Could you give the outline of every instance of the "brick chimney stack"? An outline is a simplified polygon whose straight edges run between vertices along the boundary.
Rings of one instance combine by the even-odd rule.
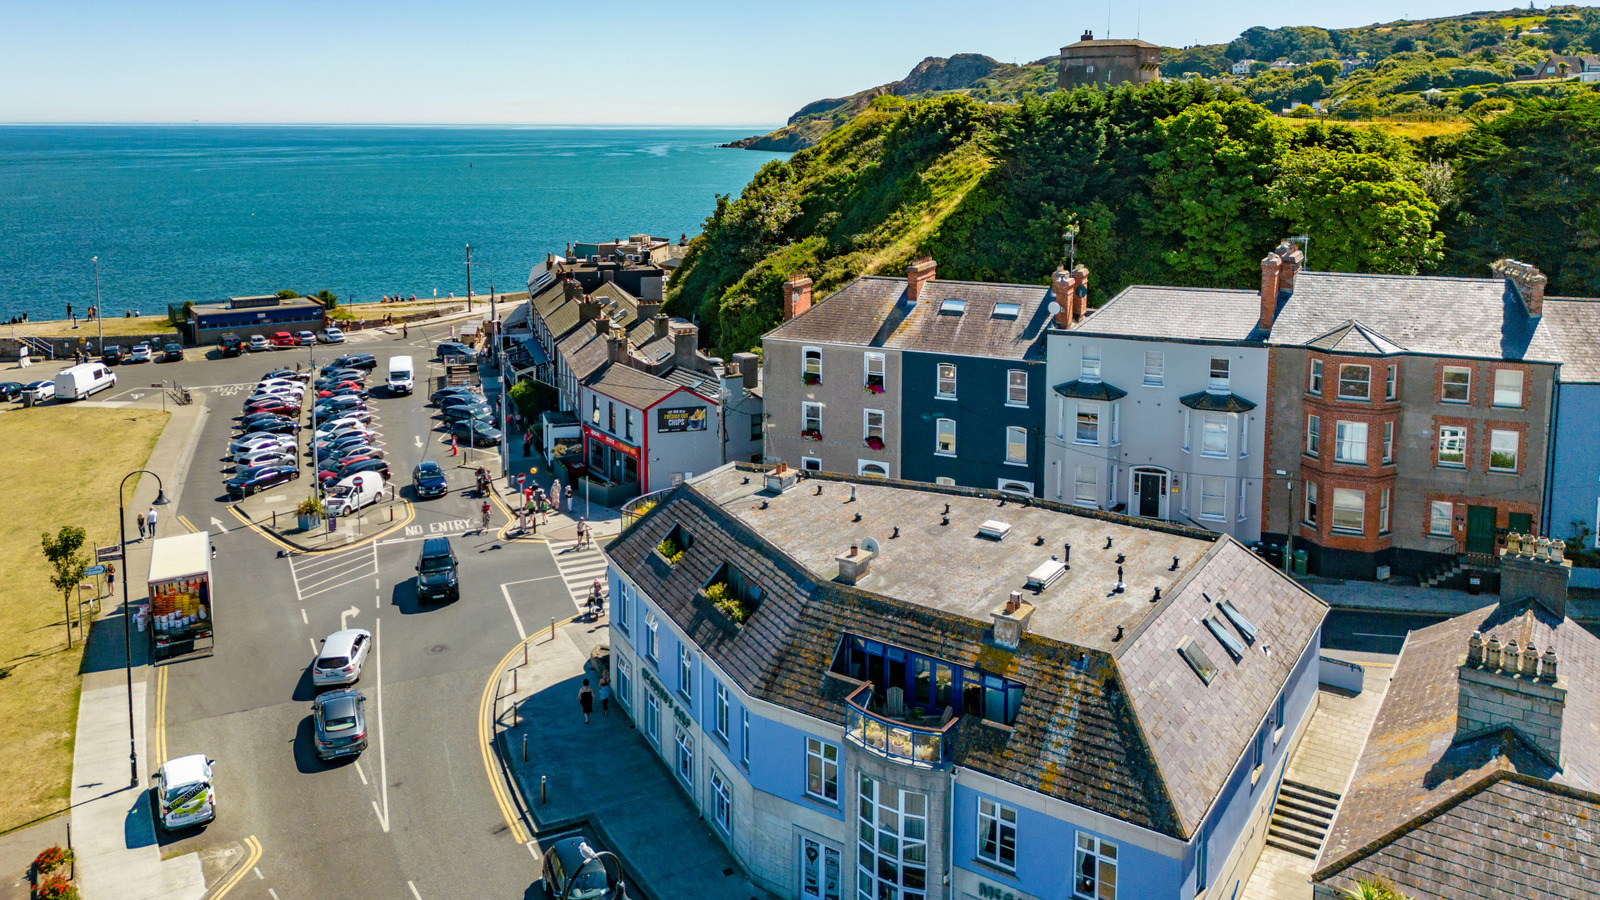
[[[580,283],[575,278],[569,277],[563,281],[564,300],[568,302],[581,299],[583,295],[583,291]]]
[[[1261,260],[1260,315],[1257,327],[1270,331],[1276,314],[1279,291],[1280,274],[1283,260],[1274,250]]]
[[[1080,40],[1086,42],[1091,41],[1094,39],[1092,30],[1086,30],[1081,36]]]
[[[1278,283],[1278,289],[1281,295],[1292,295],[1295,288],[1295,279],[1297,274],[1304,266],[1304,253],[1299,247],[1290,242],[1286,241],[1279,245],[1278,253],[1282,261]]]
[[[907,283],[906,292],[908,300],[912,303],[918,302],[924,285],[935,278],[936,262],[930,257],[924,257],[907,266]]]
[[[1506,546],[1500,550],[1502,602],[1532,600],[1563,620],[1567,615],[1568,590],[1572,563],[1565,559],[1565,541],[1512,532],[1506,536]]]
[[[698,331],[697,327],[691,324],[680,325],[672,332],[673,344],[673,356],[672,361],[674,366],[694,371],[699,369],[697,354],[696,350]]]
[[[1061,329],[1070,329],[1074,323],[1075,301],[1073,295],[1073,278],[1063,265],[1059,265],[1052,275],[1052,299],[1061,309],[1054,315],[1053,326]]]
[[[620,364],[626,363],[628,355],[626,333],[619,328],[610,331],[606,336],[607,358],[609,362]]]
[[[1542,315],[1542,304],[1547,284],[1547,277],[1536,267],[1530,264],[1511,259],[1501,259],[1494,263],[1490,268],[1505,279],[1507,293],[1515,292],[1530,317],[1538,317]]]
[[[795,274],[783,284],[783,321],[788,321],[810,309],[813,281],[804,272]]]
[[[1501,647],[1497,636],[1491,636],[1486,644],[1478,632],[1469,637],[1467,651],[1458,665],[1458,708],[1455,740],[1469,739],[1509,726],[1549,759],[1560,766],[1564,707],[1569,685],[1558,671],[1559,659],[1553,648],[1547,648],[1543,655],[1531,644],[1523,650],[1514,638]]]
[[[654,335],[656,339],[665,338],[668,334],[668,330],[670,322],[670,317],[663,314],[659,314],[651,318],[654,329]]]
[[[1086,316],[1088,311],[1088,282],[1089,272],[1087,268],[1080,264],[1071,271],[1073,306],[1075,321],[1081,322]]]

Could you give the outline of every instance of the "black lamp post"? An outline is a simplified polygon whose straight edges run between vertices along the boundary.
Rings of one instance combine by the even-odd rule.
[[[156,479],[159,494],[152,505],[159,506],[169,505],[159,476],[147,470],[138,470],[125,476],[119,486],[119,522],[122,556],[124,564],[123,579],[124,606],[125,668],[127,679],[127,692],[130,745],[130,787],[138,787],[135,729],[131,683],[131,644],[132,612],[128,585],[130,573],[127,566],[126,549],[126,520],[124,500],[124,490],[128,479],[140,474],[149,474]]]

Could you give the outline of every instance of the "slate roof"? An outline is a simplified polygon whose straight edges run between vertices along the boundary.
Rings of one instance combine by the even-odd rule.
[[[626,365],[607,363],[583,381],[583,385],[606,396],[638,409],[646,409],[678,390],[680,385]]]
[[[1316,633],[1327,607],[1225,536],[1034,501],[1023,504],[994,492],[818,475],[777,496],[764,491],[761,472],[750,467],[726,466],[683,484],[605,549],[613,561],[749,693],[835,724],[844,720],[843,686],[827,673],[842,634],[849,631],[1025,682],[1022,714],[1011,729],[965,718],[956,762],[1135,824],[1186,840],[1212,805],[1295,662]],[[1071,541],[1070,572],[1029,601],[1037,607],[1022,645],[1015,654],[988,644],[989,616],[1037,565]],[[762,605],[740,630],[692,596],[726,560],[766,591]],[[1208,597],[1230,599],[1261,631],[1248,656],[1235,665],[1198,621]],[[857,587],[835,583],[836,562],[853,538],[876,537],[882,551]],[[1224,669],[1208,688],[1190,671],[1175,650],[1180,631],[1207,642]],[[683,561],[671,568],[650,551],[679,523],[694,536]],[[978,524],[991,518],[1011,523],[1011,532],[999,543],[975,535]],[[1112,595],[1120,552],[1127,591]],[[1150,603],[1154,587],[1167,589],[1162,602]],[[939,525],[947,501],[951,525]]]
[[[1352,320],[1347,320],[1341,326],[1314,340],[1308,342],[1308,346],[1331,353],[1365,355],[1391,355],[1405,352],[1405,348],[1391,341],[1360,323]]]
[[[1496,805],[1492,818],[1466,820],[1476,828],[1497,830],[1474,841],[1459,840],[1459,818],[1502,795],[1501,791],[1467,801],[1493,781],[1515,780],[1552,793],[1600,799],[1600,639],[1570,619],[1562,620],[1528,600],[1503,602],[1410,633],[1325,844],[1313,879],[1347,887],[1358,873],[1380,869],[1414,896],[1477,897],[1478,882],[1510,876],[1544,878],[1545,861],[1518,860],[1510,848],[1569,842],[1593,843],[1593,819],[1581,827],[1590,837],[1574,832],[1576,822],[1554,831]],[[1459,690],[1458,669],[1472,632],[1556,650],[1568,688],[1562,726],[1562,768],[1557,768],[1513,731],[1506,729],[1455,742]],[[1452,877],[1438,883],[1409,881],[1434,864],[1447,868]],[[1493,871],[1484,864],[1490,843],[1508,854]],[[1416,860],[1423,846],[1437,855],[1437,863]],[[1497,896],[1517,896],[1501,889]]]
[[[1137,338],[1206,343],[1240,343],[1261,341],[1265,335],[1257,330],[1260,314],[1260,297],[1257,291],[1136,285],[1125,289],[1078,324],[1072,333],[1113,338]]]
[[[1246,412],[1257,407],[1254,402],[1233,393],[1217,394],[1205,390],[1180,397],[1180,403],[1187,407],[1202,411],[1220,411],[1232,413]]]
[[[1053,390],[1061,396],[1076,399],[1103,401],[1113,401],[1126,396],[1126,391],[1102,381],[1086,381],[1079,379],[1054,386]]]
[[[1600,383],[1600,299],[1546,298],[1542,308],[1543,315],[1559,348],[1562,364],[1559,380],[1566,383]]]
[[[557,342],[557,355],[564,360],[576,379],[582,380],[587,378],[608,361],[608,351],[605,336],[590,324],[580,329],[575,330]]]
[[[902,313],[910,309],[904,301],[905,280],[877,277],[858,277],[832,294],[815,303],[805,312],[781,324],[764,335],[765,339],[867,346],[880,346],[887,333],[879,333],[899,304]]]
[[[1466,278],[1330,273],[1301,270],[1293,294],[1281,303],[1267,341],[1270,345],[1305,346],[1353,322],[1412,354],[1557,363],[1561,358],[1548,321],[1529,316],[1515,292],[1507,290],[1504,278]]]

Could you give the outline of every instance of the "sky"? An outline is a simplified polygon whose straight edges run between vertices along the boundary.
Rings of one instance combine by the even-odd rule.
[[[1502,5],[1484,0],[1353,0],[1327,5],[1238,0],[1220,5],[1182,0],[1100,3],[1029,0],[696,0],[557,4],[527,0],[8,0],[0,17],[0,122],[733,125],[772,128],[810,100],[844,95],[901,78],[924,57],[977,51],[1005,62],[1024,62],[1055,54],[1087,29],[1174,46],[1228,41],[1250,26],[1314,25],[1333,28],[1455,14]]]

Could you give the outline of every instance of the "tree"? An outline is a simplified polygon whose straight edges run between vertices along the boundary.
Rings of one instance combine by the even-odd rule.
[[[326,289],[324,289],[315,294],[315,299],[319,301],[324,307],[325,311],[331,313],[337,308],[339,298]]]
[[[1310,147],[1290,152],[1283,160],[1282,170],[1270,190],[1273,214],[1285,220],[1291,230],[1308,233],[1316,268],[1328,271],[1365,272],[1413,275],[1440,262],[1443,236],[1434,230],[1439,207],[1393,158],[1379,153],[1339,151],[1320,147]]]
[[[281,289],[275,293],[279,299],[291,299],[301,296],[300,292],[288,289]]]
[[[80,552],[86,540],[86,533],[81,527],[63,525],[53,539],[48,532],[41,532],[42,551],[54,570],[49,580],[53,588],[62,592],[66,623],[68,648],[72,645],[70,602],[71,593],[81,582],[89,564],[88,557]]]

